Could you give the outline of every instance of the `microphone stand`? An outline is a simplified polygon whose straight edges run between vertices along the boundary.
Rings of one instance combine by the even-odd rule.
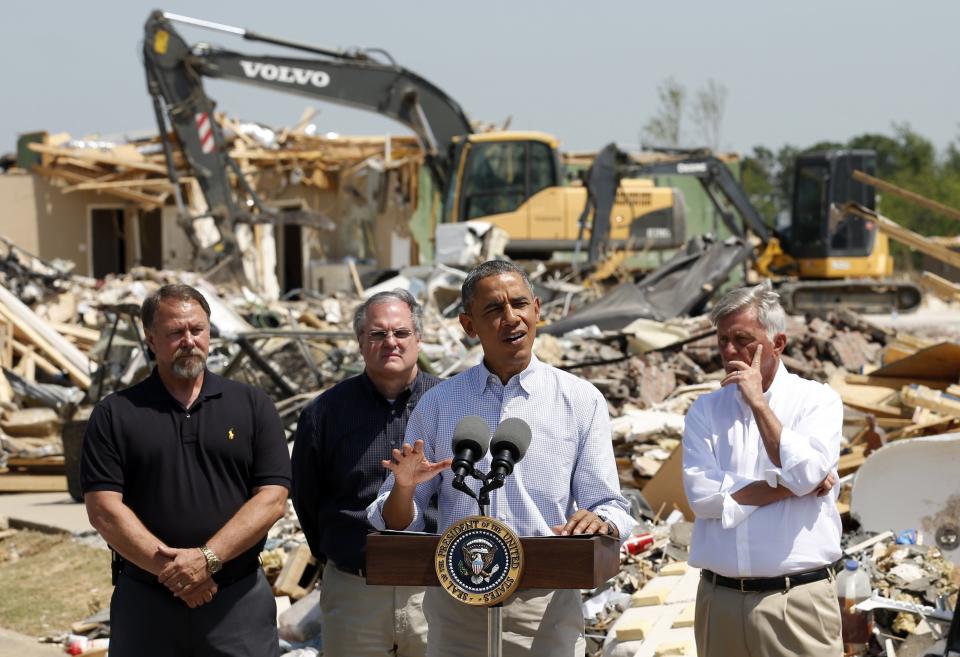
[[[483,483],[478,496],[460,477],[454,478],[453,487],[470,496],[478,502],[480,515],[484,517],[490,517],[490,492],[503,486],[506,475],[490,473],[485,474],[474,468],[469,475]],[[502,602],[487,608],[488,612],[487,616],[488,626],[487,639],[488,657],[502,657]]]

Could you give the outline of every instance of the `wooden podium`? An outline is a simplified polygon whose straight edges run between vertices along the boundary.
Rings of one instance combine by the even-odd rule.
[[[619,541],[611,536],[585,535],[573,537],[537,537],[520,539],[523,548],[525,565],[519,588],[572,589],[594,589],[617,574],[619,569]],[[433,563],[440,535],[397,532],[379,532],[367,535],[366,582],[373,585],[412,586],[440,586]]]

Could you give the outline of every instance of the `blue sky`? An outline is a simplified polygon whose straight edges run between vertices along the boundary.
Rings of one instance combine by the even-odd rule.
[[[437,84],[460,103],[470,117],[499,124],[511,117],[511,128],[542,130],[556,135],[567,150],[595,150],[611,140],[635,146],[642,127],[657,109],[656,87],[670,75],[693,93],[713,78],[728,90],[720,146],[743,152],[758,144],[774,148],[786,143],[802,147],[823,139],[842,140],[868,131],[891,134],[893,122],[905,122],[941,149],[958,136],[958,30],[960,2],[810,1],[790,4],[756,0],[721,2],[565,2],[561,1],[417,2],[253,2],[249,0],[226,2],[169,0],[159,8],[293,40],[332,47],[379,47],[388,50],[399,63]],[[13,152],[17,133],[41,129],[79,136],[132,133],[156,129],[140,61],[142,25],[158,1],[79,2],[38,0],[8,4],[0,21],[0,40],[4,50],[0,110],[0,152]],[[306,106],[317,107],[317,129],[345,134],[404,133],[404,127],[376,115],[227,82],[209,82],[208,92],[228,114],[277,126],[294,124]],[[265,52],[267,47],[219,34],[185,27],[179,28],[190,42],[207,41],[249,54]],[[688,120],[685,142],[692,147],[701,143]]]

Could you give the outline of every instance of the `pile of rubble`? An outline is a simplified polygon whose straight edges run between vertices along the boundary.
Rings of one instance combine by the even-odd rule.
[[[447,265],[408,268],[372,288],[333,294],[268,301],[240,285],[212,285],[195,274],[142,268],[101,281],[71,275],[69,263],[47,263],[7,242],[0,245],[0,428],[1,490],[25,490],[27,480],[52,473],[70,473],[70,447],[91,405],[102,396],[145,375],[150,364],[136,310],[145,297],[163,283],[186,282],[199,287],[211,303],[214,330],[209,363],[213,370],[261,387],[273,397],[292,439],[299,410],[325,388],[363,369],[351,323],[353,311],[365,295],[395,287],[407,288],[424,300],[423,366],[448,377],[480,361],[480,346],[465,339],[456,316],[464,269]],[[704,315],[665,321],[637,320],[614,332],[585,327],[560,336],[541,333],[534,348],[539,358],[593,382],[608,400],[620,481],[642,526],[624,549],[620,575],[599,590],[585,593],[585,613],[596,653],[607,655],[637,654],[640,645],[688,644],[688,631],[697,572],[685,564],[692,517],[681,488],[679,444],[686,410],[700,394],[717,389],[723,373],[712,329]],[[948,433],[960,425],[960,344],[893,331],[846,312],[815,318],[790,318],[784,362],[792,370],[835,387],[846,405],[841,477],[855,473],[873,452],[904,438]],[[293,655],[306,655],[319,649],[316,589],[319,573],[292,510],[271,531],[262,562],[281,601],[281,633]],[[874,544],[868,558],[875,586],[887,599],[936,608],[957,591],[952,566],[932,545],[896,545],[892,539]],[[600,292],[580,285],[568,274],[541,266],[530,271],[549,322],[563,317],[571,308],[587,304]],[[913,611],[877,611],[884,632],[900,637],[929,631]],[[857,527],[848,514],[854,478],[846,477],[840,505],[849,528]]]

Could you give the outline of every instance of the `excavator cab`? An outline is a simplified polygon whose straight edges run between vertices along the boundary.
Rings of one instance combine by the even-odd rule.
[[[845,203],[854,202],[871,209],[875,208],[875,189],[853,179],[852,174],[855,169],[872,174],[876,168],[876,156],[873,150],[829,150],[802,154],[795,162],[793,204],[790,229],[783,236],[785,249],[797,262],[799,275],[803,278],[883,277],[892,274],[893,266],[886,237],[879,233],[875,223],[855,215],[843,213],[840,209]]]
[[[557,154],[548,142],[537,139],[511,139],[471,139],[464,168],[463,189],[456,209],[459,220],[468,220],[515,211],[530,197],[545,188],[559,185]]]
[[[506,231],[511,237],[506,251],[513,257],[548,257],[552,251],[573,250],[578,239],[589,239],[590,227],[580,228],[581,214],[587,199],[587,189],[581,184],[566,184],[556,136],[536,131],[499,131],[453,137],[452,161],[454,174],[448,186],[443,215],[446,222],[460,222],[478,219],[489,222]],[[607,229],[610,244],[621,248],[628,245],[659,249],[676,247],[685,241],[685,216],[682,196],[674,189],[654,186],[650,180],[617,180],[615,184],[610,223]]]

